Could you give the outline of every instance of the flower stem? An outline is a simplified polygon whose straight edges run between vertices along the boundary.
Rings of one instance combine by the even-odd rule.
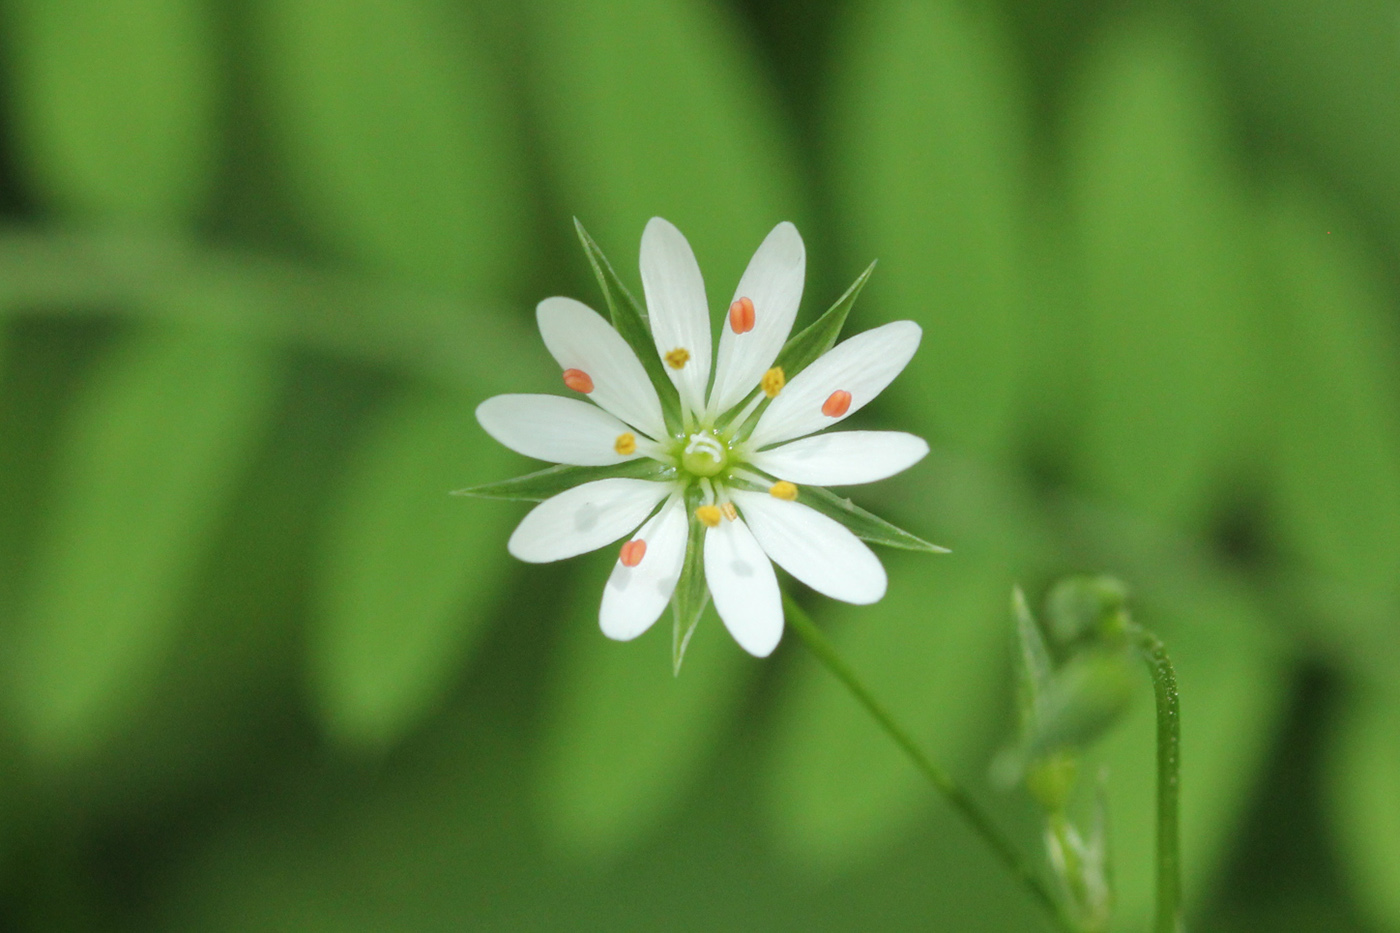
[[[1152,675],[1156,703],[1157,725],[1157,907],[1155,933],[1179,933],[1181,926],[1181,894],[1179,824],[1180,726],[1179,697],[1175,673],[1164,644],[1151,632],[1133,623],[1129,629]]]
[[[1024,884],[1038,904],[1050,915],[1062,930],[1077,933],[1078,927],[1068,916],[1038,875],[1022,857],[1008,839],[969,794],[963,790],[945,770],[931,760],[906,730],[897,723],[890,712],[864,685],[806,613],[785,593],[784,603],[788,623],[810,650],[847,689],[933,786],[987,843],[1009,871]]]

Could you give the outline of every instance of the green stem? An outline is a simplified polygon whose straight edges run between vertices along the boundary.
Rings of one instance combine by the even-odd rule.
[[[1179,695],[1174,670],[1163,643],[1150,631],[1134,625],[1132,629],[1139,649],[1152,675],[1156,702],[1157,726],[1157,906],[1155,933],[1179,933],[1181,926],[1181,896],[1179,827],[1180,735]]]
[[[984,840],[1012,874],[1025,885],[1036,901],[1054,920],[1060,928],[1071,933],[1077,933],[1078,927],[1068,916],[1035,871],[1023,859],[1012,844],[967,792],[961,788],[948,773],[930,759],[907,731],[897,723],[890,712],[864,685],[806,613],[785,593],[784,602],[789,626],[804,642],[808,648],[849,691],[935,788]]]

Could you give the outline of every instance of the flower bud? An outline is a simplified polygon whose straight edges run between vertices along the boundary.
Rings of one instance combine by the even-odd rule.
[[[1110,576],[1076,576],[1063,579],[1055,585],[1047,598],[1046,615],[1051,636],[1062,646],[1099,635],[1115,634],[1126,608],[1127,586],[1120,581]]]

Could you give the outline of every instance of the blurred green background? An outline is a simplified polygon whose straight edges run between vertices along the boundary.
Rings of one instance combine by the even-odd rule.
[[[1192,930],[1400,931],[1400,311],[1400,12],[1391,0],[616,0],[533,0],[0,0],[0,930],[1030,930],[1042,923],[1032,903],[792,639],[767,663],[746,657],[709,616],[673,680],[667,624],[626,646],[600,636],[595,613],[610,555],[539,567],[509,560],[503,542],[524,506],[451,499],[446,491],[531,469],[475,426],[473,406],[496,391],[554,390],[555,370],[533,330],[533,303],[554,293],[600,302],[570,221],[579,216],[630,283],[645,219],[662,214],[687,233],[720,302],[768,229],[793,219],[809,244],[805,319],[823,310],[873,257],[881,264],[851,319],[851,331],[910,317],[926,331],[920,355],[862,423],[918,431],[936,446],[924,464],[855,498],[954,553],[944,558],[888,553],[889,597],[859,610],[800,595],[869,682],[1032,851],[1040,844],[1028,801],[990,788],[986,765],[1012,729],[1010,591],[1075,571],[1111,571],[1135,585],[1137,616],[1168,640],[1183,686],[1186,872]],[[1096,755],[1108,770],[1122,930],[1143,929],[1151,907],[1152,703],[1145,675],[1139,704]]]

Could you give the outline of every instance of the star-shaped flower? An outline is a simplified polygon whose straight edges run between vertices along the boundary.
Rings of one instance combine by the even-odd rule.
[[[709,596],[735,641],[756,657],[771,654],[783,633],[783,610],[773,562],[818,592],[854,604],[874,603],[886,593],[883,565],[860,538],[905,548],[941,551],[821,488],[879,481],[909,467],[928,453],[927,443],[912,434],[886,431],[822,432],[867,405],[901,372],[919,345],[921,330],[913,321],[893,322],[832,346],[869,269],[823,317],[789,341],[805,280],[805,248],[793,224],[775,226],[751,260],[723,319],[712,381],[711,317],[701,274],[687,240],[670,222],[653,217],[642,235],[640,266],[648,314],[643,314],[581,225],[578,230],[612,311],[612,323],[570,297],[547,298],[536,309],[540,332],[573,397],[515,394],[492,397],[477,407],[477,419],[491,436],[514,451],[561,465],[511,481],[462,490],[469,495],[544,500],[525,516],[507,543],[511,554],[528,562],[550,562],[593,551],[626,536],[603,594],[599,620],[604,634],[621,641],[638,637],[673,603],[676,665]]]

